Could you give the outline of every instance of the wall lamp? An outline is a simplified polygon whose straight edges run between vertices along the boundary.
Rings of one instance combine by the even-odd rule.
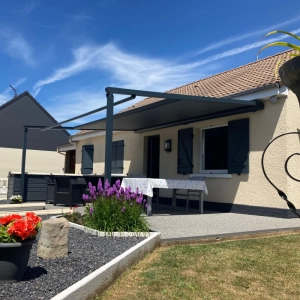
[[[171,150],[172,144],[170,138],[168,141],[167,139],[164,143],[164,150],[167,152],[171,152]]]

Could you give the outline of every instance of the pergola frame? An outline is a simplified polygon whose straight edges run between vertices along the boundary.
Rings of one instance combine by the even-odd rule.
[[[140,90],[124,89],[122,88],[109,87],[105,88],[107,101],[107,105],[100,108],[78,116],[59,123],[54,124],[50,126],[24,126],[24,132],[21,177],[21,192],[24,197],[25,170],[26,151],[27,141],[27,133],[28,129],[41,129],[41,131],[50,130],[81,130],[78,128],[86,125],[85,130],[96,130],[87,128],[91,123],[84,124],[79,126],[71,127],[61,127],[61,125],[84,117],[106,109],[106,130],[105,157],[105,166],[104,179],[111,182],[112,141],[113,129],[113,121],[114,117],[113,112],[113,107],[133,99],[137,96],[160,98],[166,100],[175,100],[193,101],[222,104],[236,104],[241,107],[233,113],[219,112],[213,117],[221,117],[239,113],[252,112],[263,109],[264,107],[263,103],[259,101],[246,101],[227,98],[218,98],[177,94],[165,93]],[[119,101],[114,102],[114,94],[125,95],[130,96]]]

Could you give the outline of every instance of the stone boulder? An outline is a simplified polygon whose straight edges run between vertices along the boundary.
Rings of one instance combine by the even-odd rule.
[[[37,255],[42,258],[46,259],[50,259],[62,257],[68,257],[68,242],[69,222],[64,218],[52,218],[42,222],[42,226],[40,232],[40,236],[37,249]]]

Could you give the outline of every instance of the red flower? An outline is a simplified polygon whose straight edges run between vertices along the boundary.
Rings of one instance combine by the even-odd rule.
[[[15,214],[11,214],[13,215],[8,215],[1,218],[0,219],[0,224],[3,224],[1,225],[5,226],[14,221],[20,219],[22,219],[22,216]]]
[[[34,238],[36,235],[40,226],[41,218],[32,212],[27,212],[25,217],[22,218],[20,215],[14,215],[6,216],[0,219],[1,220],[1,224],[7,225],[7,233],[18,240],[25,240],[29,238]]]
[[[26,212],[26,217],[28,221],[34,224],[36,224],[42,221],[42,218],[38,216],[32,212]]]

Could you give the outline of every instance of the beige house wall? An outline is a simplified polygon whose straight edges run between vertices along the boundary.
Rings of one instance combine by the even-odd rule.
[[[113,134],[113,141],[123,140],[125,141],[124,152],[124,176],[128,173],[139,174],[142,172],[143,158],[143,152],[144,146],[143,137],[133,132],[118,132]],[[93,173],[99,175],[104,175],[105,147],[105,136],[98,137],[88,138],[84,140],[80,140],[76,142],[76,160],[75,173],[80,174],[81,172],[81,168],[82,154],[81,150],[83,145],[94,145],[93,169]]]
[[[26,153],[26,172],[41,173],[61,173],[61,170],[64,166],[64,155],[58,153],[53,151],[27,150]],[[0,177],[7,177],[9,172],[20,172],[21,170],[22,150],[13,148],[0,148]]]
[[[180,129],[194,127],[193,156],[194,174],[199,174],[201,170],[200,160],[201,156],[201,129],[205,127],[223,125],[228,124],[229,121],[247,118],[250,120],[250,142],[249,165],[249,174],[232,174],[227,179],[215,174],[213,178],[205,178],[209,194],[204,196],[205,201],[241,204],[277,208],[286,208],[286,204],[278,195],[276,191],[264,177],[261,166],[261,156],[268,143],[276,136],[289,131],[295,131],[299,128],[300,112],[297,97],[290,91],[289,96],[278,98],[277,103],[272,103],[268,100],[264,101],[265,109],[254,113],[248,113],[179,126],[138,134],[131,132],[118,132],[113,135],[113,140],[124,140],[125,145],[124,152],[124,176],[128,173],[139,174],[146,174],[146,154],[145,146],[146,136],[160,135],[160,178],[169,178],[188,179],[190,175],[183,175],[177,174],[177,136]],[[296,136],[280,139],[267,152],[265,158],[265,168],[271,180],[281,189],[288,194],[289,198],[299,207],[300,203],[299,195],[300,189],[300,184],[288,178],[284,171],[284,163],[288,156],[297,151],[300,137]],[[76,173],[80,173],[81,161],[81,145],[94,144],[94,173],[101,175],[104,173],[104,154],[105,136],[82,140],[77,142]],[[299,164],[300,160],[298,155],[290,161],[291,173],[300,178]],[[168,153],[163,150],[163,142],[168,139],[172,139],[172,151]],[[172,190],[160,190],[160,196],[171,197]]]

